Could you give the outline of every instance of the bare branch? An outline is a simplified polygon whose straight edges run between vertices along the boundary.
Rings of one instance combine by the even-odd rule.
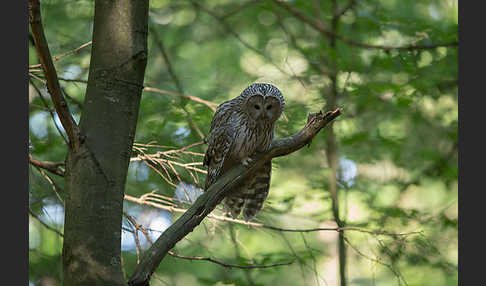
[[[245,269],[249,270],[254,269],[268,268],[282,266],[291,264],[295,261],[266,265],[243,265],[229,264],[209,257],[193,256],[187,256],[179,254],[169,251],[168,254],[174,257],[187,260],[202,261],[206,261],[214,263],[227,268],[234,268]],[[135,238],[137,247],[137,254],[141,249],[137,233],[139,230],[143,233],[149,243],[153,245],[153,242],[149,235],[147,231],[143,226],[138,224],[135,219],[124,211],[123,213],[124,215],[134,227],[135,229],[134,231],[126,230],[134,233]]]
[[[52,61],[47,41],[44,34],[41,17],[39,0],[29,0],[29,20],[33,36],[38,57],[47,81],[47,86],[56,110],[59,116],[61,122],[68,135],[70,146],[75,152],[78,150],[80,143],[80,131],[72,116],[68,106],[63,96],[58,80],[56,71]]]
[[[77,53],[78,52],[82,49],[92,44],[92,41],[90,41],[82,45],[77,48],[64,53],[56,56],[51,60],[54,62],[55,62],[66,56]],[[41,67],[41,64],[34,64],[36,65],[31,65],[29,66],[29,70],[33,68],[36,68]]]
[[[50,226],[46,223],[41,220],[37,215],[33,213],[33,212],[29,207],[29,214],[37,220],[45,227],[50,230],[56,233],[62,237],[63,237],[63,233],[62,233],[56,229]]]
[[[225,263],[217,260],[215,260],[209,257],[191,256],[187,256],[178,254],[171,251],[168,252],[171,256],[188,260],[204,261],[208,261],[222,266],[228,268],[236,268],[249,270],[254,269],[258,269],[275,267],[287,265],[293,264],[294,260],[288,262],[280,263],[265,265],[238,265]]]
[[[61,198],[60,193],[60,188],[50,176],[42,169],[36,166],[35,167],[41,174],[51,185],[54,192],[56,196],[63,205],[64,207],[65,205],[64,200]]]
[[[54,125],[59,133],[59,134],[63,139],[67,146],[69,143],[65,136],[58,125],[55,119],[55,115],[53,110],[51,109],[41,92],[38,88],[34,83],[30,77],[29,80],[29,81],[38,94],[45,107],[46,107],[52,119]],[[37,79],[45,83],[45,82],[38,78],[34,75],[30,73],[28,74]]]
[[[275,231],[284,232],[289,232],[304,233],[308,232],[331,231],[341,232],[352,231],[367,233],[373,235],[381,235],[394,237],[405,236],[424,233],[421,231],[417,231],[396,233],[380,230],[371,230],[355,227],[345,227],[311,228],[304,229],[294,228],[282,228],[255,222],[246,222],[246,221],[229,217],[210,214],[207,217],[215,220],[239,224],[255,228],[263,228]],[[160,196],[159,194],[147,193],[138,198],[125,194],[124,199],[128,201],[143,205],[146,205],[176,213],[185,213],[188,209],[176,207],[172,204],[163,204],[161,200],[154,198],[155,195]]]
[[[64,171],[59,169],[59,167],[64,166],[64,162],[55,162],[45,161],[41,161],[34,159],[29,153],[29,163],[33,165],[34,166],[42,168],[51,172],[59,176],[64,177]]]
[[[215,183],[199,197],[189,209],[164,232],[144,255],[141,262],[136,268],[129,281],[129,285],[147,285],[150,277],[162,260],[167,254],[169,250],[173,248],[175,244],[189,233],[213,210],[233,188],[265,163],[273,158],[289,154],[298,150],[306,145],[310,144],[315,135],[325,126],[341,114],[341,108],[324,114],[321,112],[309,115],[307,123],[301,131],[294,135],[286,138],[273,140],[269,150],[263,153],[256,155],[252,163],[246,167],[241,164],[236,166],[227,172]]]
[[[212,110],[215,111],[218,105],[218,104],[208,101],[202,99],[198,97],[193,96],[174,92],[165,90],[163,90],[151,87],[144,87],[144,91],[154,92],[157,93],[167,95],[175,96],[184,98],[197,102],[204,104]]]
[[[166,148],[166,146],[162,146],[147,144],[136,144],[132,147],[138,154],[130,159],[131,162],[140,161],[142,162],[152,169],[164,179],[168,183],[174,187],[178,186],[173,182],[173,178],[180,183],[182,179],[176,168],[181,168],[189,174],[196,184],[198,183],[198,173],[207,174],[206,170],[200,168],[197,166],[203,166],[199,159],[194,160],[195,156],[203,158],[204,154],[187,150],[189,148],[204,144],[204,140],[196,143],[186,146],[180,149],[176,149],[164,151],[158,151],[152,154],[147,154],[146,152],[149,147],[159,147]],[[182,156],[189,156],[191,162],[186,162]],[[166,176],[157,168],[158,166],[164,170]]]
[[[408,284],[407,283],[403,276],[400,272],[394,265],[383,262],[381,258],[380,257],[376,258],[371,257],[365,254],[352,244],[350,242],[346,237],[343,237],[343,238],[347,245],[351,247],[357,254],[371,261],[376,263],[387,267],[397,278],[399,282],[403,281],[406,286]]]

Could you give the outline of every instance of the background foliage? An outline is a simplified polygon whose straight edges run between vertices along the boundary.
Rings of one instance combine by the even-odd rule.
[[[348,285],[427,285],[457,285],[457,62],[458,56],[457,41],[457,1],[426,0],[288,1],[285,7],[275,1],[184,1],[150,0],[149,57],[137,128],[135,156],[177,149],[201,141],[208,133],[214,106],[237,95],[252,82],[268,82],[277,86],[285,96],[288,107],[277,124],[276,137],[292,135],[303,126],[308,113],[326,109],[333,95],[344,112],[333,125],[338,149],[338,182],[340,215],[347,227],[357,227],[361,231],[345,231],[346,251],[346,281]],[[178,244],[173,252],[181,255],[207,257],[233,265],[269,265],[294,261],[290,265],[248,270],[170,256],[164,259],[151,282],[156,285],[337,285],[339,281],[337,231],[285,232],[207,218],[203,224]],[[204,174],[187,166],[199,169],[206,146],[201,144],[165,158],[165,164],[147,163],[134,159],[130,166],[125,193],[136,198],[153,191],[168,198],[157,201],[163,209],[126,200],[122,242],[124,270],[129,277],[137,262],[139,246],[145,250],[150,243],[142,232],[136,231],[128,217],[135,219],[153,239],[181,214],[169,211],[170,206],[184,208],[184,204],[170,199],[188,200],[183,191],[195,196],[204,182]],[[328,130],[323,130],[306,149],[273,161],[273,175],[269,199],[255,222],[287,229],[335,227],[329,191],[329,179],[333,174],[325,150]],[[60,285],[63,214],[63,178],[31,164],[29,174],[29,278],[32,285]],[[61,55],[91,41],[94,1],[43,0],[40,8],[52,56]],[[63,162],[67,151],[60,124],[46,90],[42,73],[30,67],[29,119],[32,158],[42,161]],[[80,119],[92,47],[88,45],[54,62],[76,121]],[[321,33],[304,19],[312,20],[345,40]],[[29,65],[38,64],[32,40],[29,44]],[[189,95],[214,103],[209,105],[180,96]],[[305,17],[296,16],[286,7],[298,12]],[[379,48],[358,46],[363,43]],[[410,47],[399,49],[385,47]]]

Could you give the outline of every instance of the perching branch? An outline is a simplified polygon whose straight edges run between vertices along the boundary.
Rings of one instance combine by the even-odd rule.
[[[72,116],[68,106],[63,96],[59,83],[57,75],[44,33],[42,23],[40,11],[40,5],[39,0],[29,0],[29,20],[39,60],[47,82],[47,87],[54,105],[55,109],[64,128],[65,129],[69,139],[70,147],[76,152],[80,144],[80,132],[78,127]]]
[[[321,112],[309,115],[306,126],[298,133],[289,137],[274,140],[271,145],[268,151],[256,155],[247,167],[241,164],[237,165],[227,172],[215,183],[198,198],[189,209],[164,232],[143,256],[141,263],[139,263],[128,282],[130,286],[148,285],[151,276],[162,260],[175,245],[179,241],[192,231],[195,227],[199,225],[204,218],[212,212],[215,208],[232,189],[265,163],[273,158],[283,156],[289,154],[298,150],[306,145],[310,144],[315,135],[325,126],[341,114],[341,109],[337,108],[336,110],[330,111],[325,114]]]

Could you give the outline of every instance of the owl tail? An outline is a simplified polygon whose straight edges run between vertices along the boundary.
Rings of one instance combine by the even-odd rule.
[[[243,207],[245,201],[244,198],[237,196],[229,196],[224,199],[224,203],[223,203],[226,210],[231,213],[231,215],[235,220],[239,215]]]
[[[262,166],[262,168],[255,172],[254,176],[249,187],[248,193],[243,213],[244,220],[248,222],[253,219],[259,212],[261,210],[266,199],[269,191],[271,175],[271,160]]]

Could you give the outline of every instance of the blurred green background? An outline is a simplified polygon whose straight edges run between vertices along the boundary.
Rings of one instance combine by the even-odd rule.
[[[346,285],[457,285],[457,216],[458,45],[458,1],[423,0],[289,1],[186,1],[150,0],[148,45],[149,55],[136,134],[134,156],[177,149],[200,141],[208,134],[214,106],[239,95],[244,88],[255,82],[271,82],[282,91],[286,101],[286,109],[276,128],[277,138],[292,135],[303,127],[309,113],[326,110],[335,103],[344,113],[316,136],[311,145],[285,157],[274,159],[270,193],[264,208],[254,222],[289,229],[336,228],[329,189],[331,176],[337,176],[340,219],[348,226],[358,230],[345,230]],[[176,245],[174,252],[186,256],[200,256],[235,265],[268,265],[293,262],[289,265],[247,270],[169,256],[164,259],[150,282],[155,285],[340,285],[338,231],[286,232],[206,217],[202,224]],[[128,278],[137,263],[139,247],[143,250],[150,245],[143,233],[135,231],[129,217],[146,229],[153,240],[181,213],[168,211],[170,206],[188,208],[172,199],[185,199],[184,190],[194,196],[204,184],[204,169],[200,164],[207,145],[199,144],[182,152],[162,156],[165,163],[149,166],[134,158],[130,165],[125,194],[137,198],[153,191],[152,201],[162,204],[162,209],[125,200],[122,243],[124,270]],[[29,165],[29,285],[62,285],[63,177]],[[41,9],[46,36],[53,57],[71,51],[92,40],[94,1],[42,0]],[[53,109],[40,69],[31,66],[29,92],[29,129],[32,157],[42,161],[63,162],[67,152],[59,119],[48,111]],[[88,77],[91,44],[54,62],[74,118],[79,121]],[[329,165],[327,148],[331,128],[335,135],[338,163],[335,174]],[[29,41],[29,65],[38,64],[35,48]],[[213,103],[208,105],[180,95],[189,95]],[[221,217],[221,209],[212,212]]]

